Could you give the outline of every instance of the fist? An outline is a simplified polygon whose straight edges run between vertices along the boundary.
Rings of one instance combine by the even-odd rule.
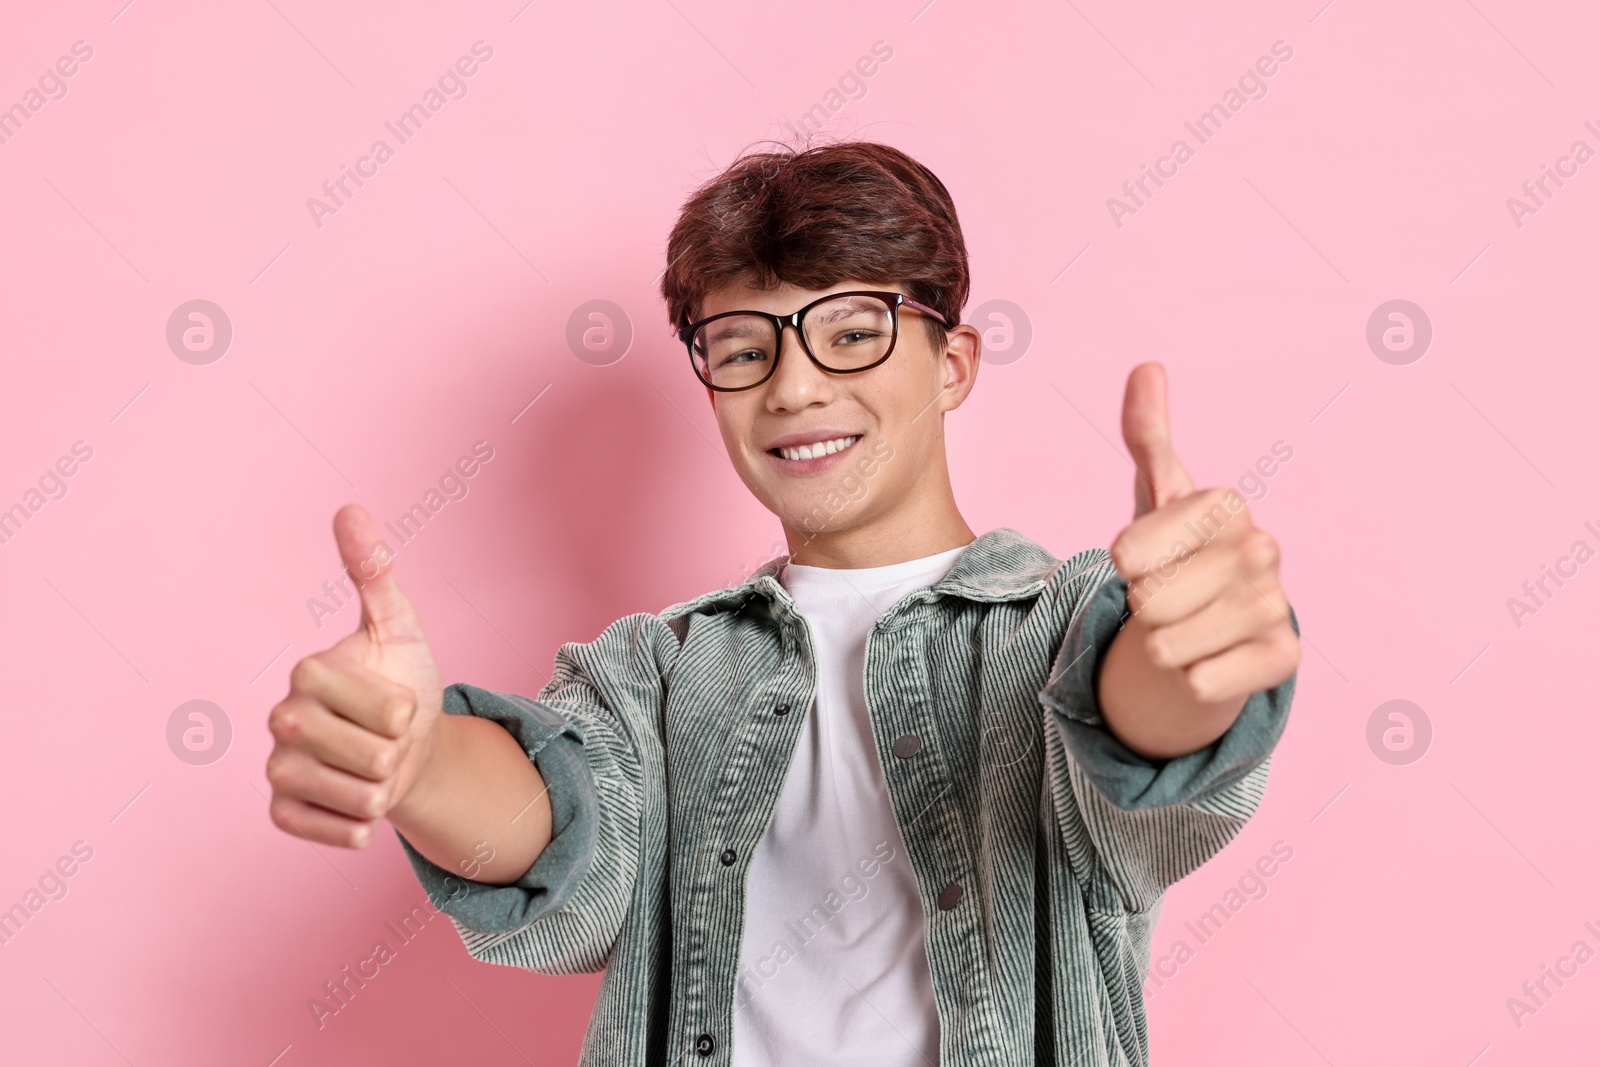
[[[393,560],[371,517],[359,506],[347,505],[334,518],[334,533],[347,572],[358,589],[362,615],[356,631],[325,651],[302,658],[291,671],[289,694],[269,712],[267,724],[275,743],[265,769],[272,791],[271,820],[286,832],[318,842],[352,848],[366,847],[381,820],[405,797],[430,753],[434,726],[443,708],[441,679],[411,605],[393,576]]]
[[[1114,539],[1109,552],[1119,574],[1128,581],[1129,626],[1135,626],[1151,664],[1178,673],[1191,698],[1200,703],[1241,702],[1254,692],[1276,686],[1294,674],[1300,659],[1300,643],[1288,616],[1288,602],[1279,579],[1280,551],[1274,536],[1255,526],[1242,497],[1231,489],[1197,490],[1173,449],[1167,414],[1165,371],[1157,362],[1137,365],[1128,379],[1122,418],[1123,435],[1136,467],[1134,520]]]

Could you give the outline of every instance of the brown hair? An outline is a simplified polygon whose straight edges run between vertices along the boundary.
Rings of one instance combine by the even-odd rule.
[[[946,187],[928,168],[897,149],[880,143],[851,142],[743,155],[689,196],[669,237],[661,291],[674,329],[681,329],[696,319],[709,291],[739,282],[770,290],[785,282],[805,289],[825,289],[847,278],[903,286],[912,298],[937,309],[954,327],[970,292],[968,259],[954,204]],[[920,316],[937,351],[945,344],[946,329],[929,316]]]

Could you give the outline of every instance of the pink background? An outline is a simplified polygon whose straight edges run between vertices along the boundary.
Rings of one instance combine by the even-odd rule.
[[[275,829],[265,810],[266,717],[294,663],[352,628],[353,608],[316,627],[305,603],[339,570],[329,520],[349,500],[392,520],[480,439],[496,456],[398,557],[447,680],[534,693],[559,642],[734,581],[778,549],[779,524],[742,490],[654,290],[667,231],[687,191],[816,103],[880,39],[894,51],[826,128],[895,144],[932,166],[954,193],[972,255],[974,299],[1019,305],[1034,329],[1022,358],[986,364],[970,403],[947,420],[956,492],[974,528],[1017,527],[1060,555],[1109,542],[1131,515],[1131,472],[1117,430],[1125,374],[1146,358],[1170,368],[1176,447],[1201,485],[1232,484],[1280,439],[1294,449],[1251,512],[1284,545],[1286,586],[1305,629],[1299,689],[1262,811],[1228,850],[1170,891],[1154,944],[1158,958],[1279,839],[1294,858],[1163,986],[1148,986],[1154,1061],[1167,1064],[1568,1063],[1593,1044],[1600,962],[1590,962],[1519,1028],[1505,1002],[1600,922],[1600,865],[1594,825],[1597,562],[1518,628],[1505,602],[1600,520],[1594,457],[1596,160],[1518,227],[1505,202],[1600,122],[1594,19],[1570,3],[1305,1],[1300,3],[1022,5],[671,2],[408,5],[102,0],[11,6],[0,42],[0,105],[17,101],[79,39],[95,54],[0,150],[5,255],[0,258],[0,507],[15,503],[80,439],[94,455],[0,552],[6,740],[0,759],[0,907],[8,907],[80,839],[94,855],[0,953],[0,1061],[83,1063],[573,1062],[598,978],[555,978],[473,963],[443,921],[430,926],[319,1032],[305,1003],[423,896],[391,831],[363,852],[311,847]],[[320,230],[304,204],[480,38],[494,58]],[[1120,229],[1105,201],[1161,154],[1278,39],[1295,51],[1251,101]],[[204,367],[178,360],[164,339],[169,314],[196,297],[221,305],[235,329],[226,356]],[[1380,361],[1364,340],[1368,315],[1392,298],[1416,302],[1434,324],[1432,348],[1409,366]],[[194,767],[167,748],[168,716],[194,698],[220,704],[235,732],[223,759]],[[1421,705],[1435,732],[1422,760],[1391,766],[1367,747],[1368,717],[1391,698]],[[623,307],[636,336],[620,362],[580,361],[565,341],[573,310],[598,298]]]

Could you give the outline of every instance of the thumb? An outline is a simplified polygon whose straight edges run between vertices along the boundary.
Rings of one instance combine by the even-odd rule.
[[[378,642],[389,640],[422,640],[422,632],[413,608],[394,576],[393,554],[368,512],[358,504],[349,504],[339,509],[334,518],[334,534],[345,569],[358,589],[361,606],[361,626]]]
[[[1137,468],[1135,483],[1135,518],[1194,492],[1194,484],[1172,447],[1167,408],[1167,381],[1164,367],[1159,363],[1150,362],[1137,365],[1129,375],[1125,394],[1122,418],[1123,437]]]

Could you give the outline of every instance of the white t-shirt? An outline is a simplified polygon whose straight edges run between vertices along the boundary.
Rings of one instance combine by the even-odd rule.
[[[939,1027],[916,882],[892,810],[868,717],[864,688],[866,638],[878,618],[904,596],[946,575],[964,546],[931,556],[874,568],[835,569],[787,564],[779,576],[808,625],[816,652],[818,671],[816,704],[806,719],[769,828],[751,861],[734,1018],[733,1067],[782,1067],[823,1064],[833,1067],[919,1067],[938,1062]]]

